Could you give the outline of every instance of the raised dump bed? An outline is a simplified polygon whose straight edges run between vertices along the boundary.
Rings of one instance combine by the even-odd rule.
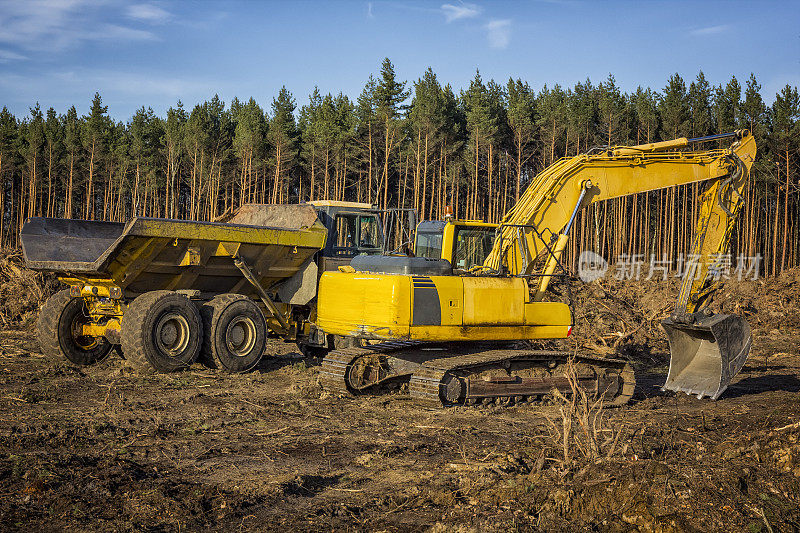
[[[39,324],[40,341],[45,352],[61,353],[77,364],[91,364],[105,357],[115,345],[121,345],[127,359],[165,371],[183,368],[202,355],[205,363],[235,372],[251,368],[262,356],[268,330],[291,335],[291,304],[305,304],[316,295],[316,266],[312,257],[325,246],[327,231],[312,205],[251,205],[243,206],[226,224],[137,217],[125,224],[46,218],[29,218],[20,231],[26,263],[32,269],[56,272],[69,287],[52,297],[42,309]]]
[[[215,294],[230,292],[257,296],[256,290],[244,277],[231,258],[238,256],[252,270],[261,286],[267,289],[295,274],[311,256],[324,246],[327,231],[318,220],[315,209],[309,205],[246,206],[227,223],[200,222],[136,217],[126,224],[120,223],[48,218],[29,218],[21,230],[21,239],[27,265],[33,269],[57,272],[64,277],[91,284],[95,282],[112,283],[128,298],[154,290],[193,290]]]

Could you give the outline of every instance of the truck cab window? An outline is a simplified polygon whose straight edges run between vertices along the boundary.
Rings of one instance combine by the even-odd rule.
[[[336,216],[337,248],[354,248],[356,236],[355,216],[341,215]]]
[[[373,215],[346,214],[336,214],[336,235],[334,253],[339,256],[350,257],[363,253],[375,253],[380,251],[382,243],[382,233],[377,217]]]

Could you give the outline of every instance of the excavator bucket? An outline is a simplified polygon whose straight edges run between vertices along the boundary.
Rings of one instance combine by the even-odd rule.
[[[662,321],[662,326],[665,330],[669,341],[671,357],[668,375],[662,390],[684,391],[688,394],[696,394],[698,398],[706,396],[716,400],[728,386],[731,380],[742,368],[750,352],[752,340],[750,327],[744,319],[736,315],[715,314],[708,316],[696,316],[695,321],[691,323],[681,323],[669,318]]]

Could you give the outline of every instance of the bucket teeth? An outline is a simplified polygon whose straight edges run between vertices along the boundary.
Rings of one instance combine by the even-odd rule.
[[[692,316],[693,322],[678,322],[671,318],[662,321],[662,325],[668,337],[670,348],[670,366],[667,379],[662,389],[696,395],[699,399],[707,396],[715,400],[725,391],[733,377],[741,370],[749,354],[752,342],[750,327],[743,318],[735,315],[718,314],[707,316],[698,314]]]

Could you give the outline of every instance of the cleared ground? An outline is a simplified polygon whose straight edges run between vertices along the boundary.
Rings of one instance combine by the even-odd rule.
[[[800,530],[800,340],[797,294],[800,276],[793,274],[769,283],[733,284],[727,293],[755,328],[753,356],[722,399],[716,402],[658,391],[666,372],[666,346],[656,318],[675,291],[674,282],[632,285],[613,281],[580,289],[577,342],[598,352],[615,351],[633,359],[639,383],[632,404],[620,409],[597,409],[564,417],[570,405],[556,402],[540,407],[492,407],[434,410],[416,405],[400,392],[382,397],[334,398],[322,394],[316,383],[318,368],[304,361],[293,345],[272,341],[270,355],[254,373],[228,376],[197,368],[170,375],[139,375],[115,354],[97,367],[79,369],[39,354],[30,330],[5,330],[0,337],[0,519],[4,529],[128,531],[242,530],[529,531],[789,531]],[[565,441],[565,420],[573,425]]]

